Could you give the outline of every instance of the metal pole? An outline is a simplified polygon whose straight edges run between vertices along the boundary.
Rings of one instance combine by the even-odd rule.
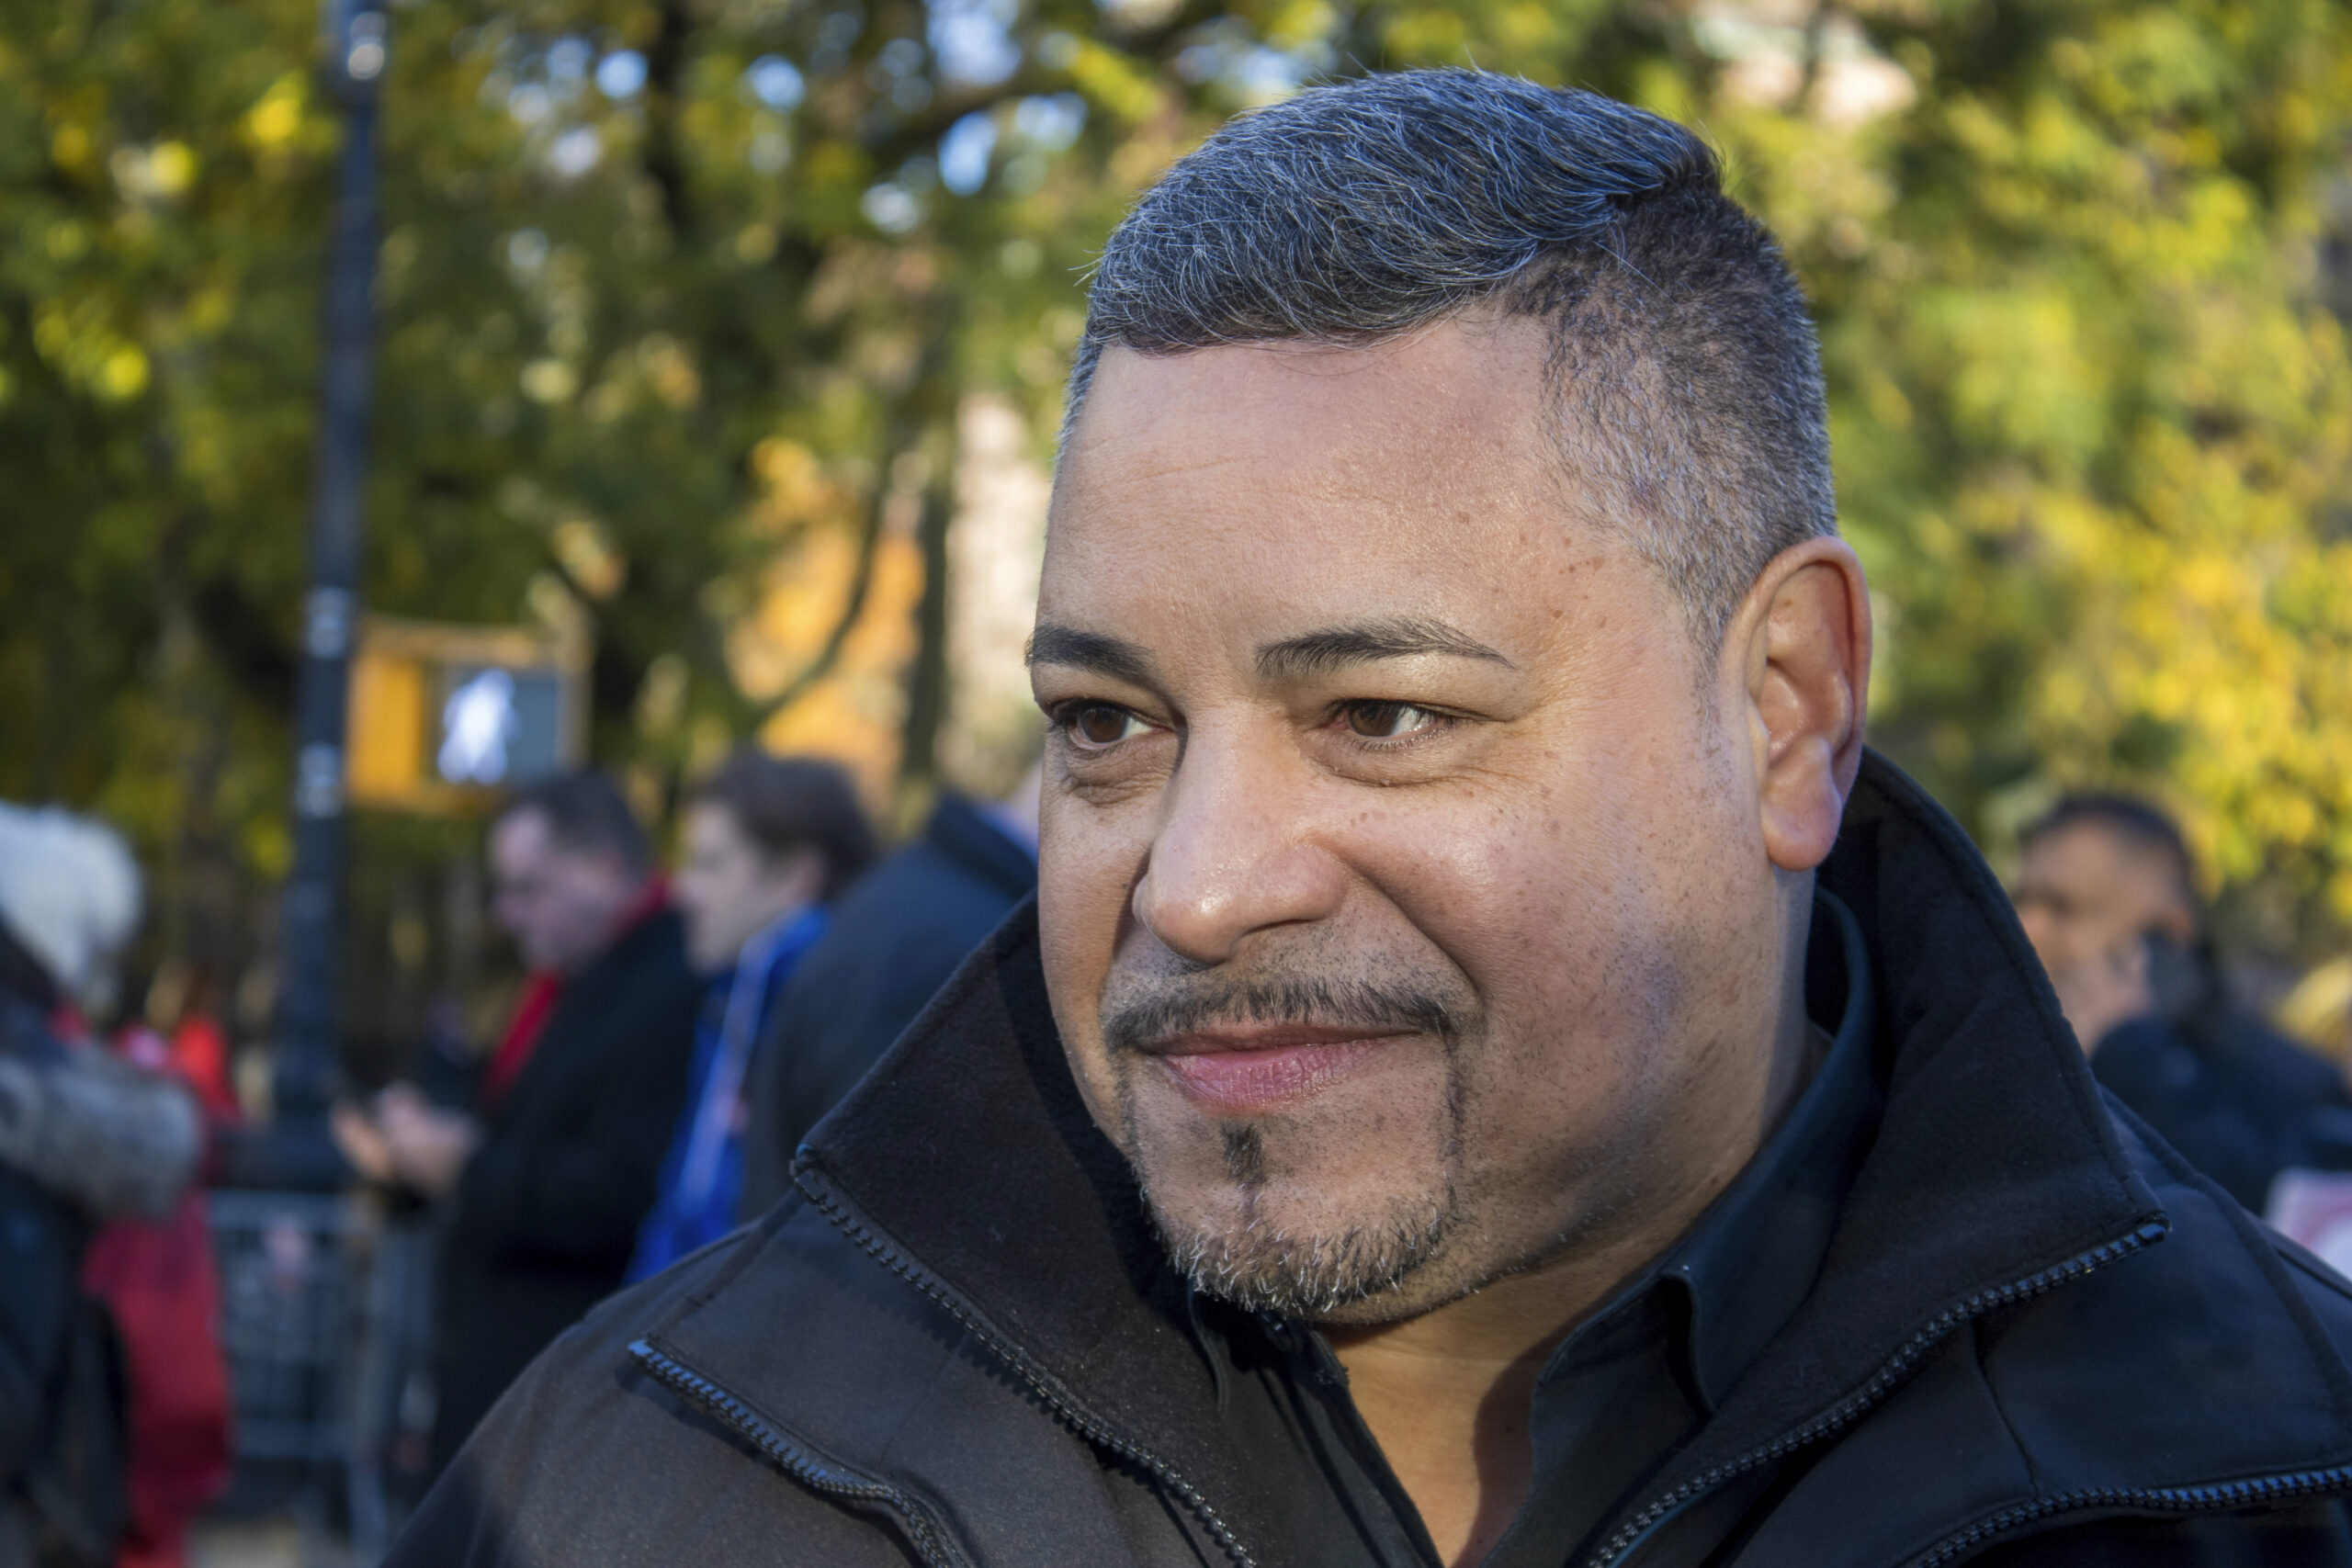
[[[389,45],[386,13],[370,0],[327,0],[331,81],[345,108],[345,129],[325,292],[325,349],[312,510],[309,536],[311,585],[303,605],[301,661],[297,689],[293,864],[283,904],[283,979],[278,1004],[275,1097],[277,1115],[288,1123],[320,1121],[338,1081],[343,888],[345,855],[345,750],[349,660],[358,614],[373,340],[372,287],[377,246],[377,98]]]

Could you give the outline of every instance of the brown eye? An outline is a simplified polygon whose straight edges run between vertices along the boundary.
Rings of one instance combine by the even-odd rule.
[[[1063,722],[1072,737],[1084,745],[1101,747],[1114,745],[1137,732],[1142,727],[1136,716],[1122,707],[1106,704],[1086,704],[1069,710]]]
[[[1369,700],[1348,703],[1343,712],[1349,731],[1362,739],[1397,739],[1431,727],[1440,716],[1423,707],[1397,702]]]

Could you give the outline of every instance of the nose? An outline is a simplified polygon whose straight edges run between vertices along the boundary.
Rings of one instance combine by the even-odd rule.
[[[1344,896],[1346,874],[1337,858],[1313,841],[1306,773],[1241,738],[1206,736],[1195,728],[1168,790],[1163,818],[1131,902],[1135,917],[1152,936],[1179,955],[1202,964],[1227,962],[1252,933],[1277,926],[1310,922],[1333,915]]]

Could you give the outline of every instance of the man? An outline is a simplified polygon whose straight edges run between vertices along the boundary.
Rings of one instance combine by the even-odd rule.
[[[862,880],[832,912],[830,927],[780,997],[753,1068],[740,1216],[747,1221],[764,1215],[790,1189],[789,1167],[802,1139],[865,1076],[973,950],[1036,885],[1035,838],[1040,773],[1033,768],[1009,799],[978,802],[951,792],[942,795],[922,835]]]
[[[685,1106],[673,1137],[655,1203],[643,1224],[628,1277],[642,1279],[734,1228],[743,1179],[744,1086],[763,1026],[788,978],[826,931],[828,903],[864,870],[873,854],[873,835],[848,774],[836,764],[808,758],[782,759],[745,747],[689,789],[684,804],[676,897],[694,967],[711,977],[696,1033]]]
[[[2188,851],[2177,825],[2153,805],[2120,795],[2086,795],[2068,797],[2026,832],[2015,898],[2023,927],[2048,971],[2061,1004],[2100,1082],[2183,1156],[2254,1213],[2264,1213],[2272,1183],[2286,1167],[2340,1164],[2352,1150],[2352,1098],[2335,1066],[2273,1032],[2232,1002],[2207,931]]]
[[[2108,1115],[1997,886],[1951,822],[1860,743],[1870,635],[1863,576],[1833,526],[1814,339],[1786,267],[1689,132],[1594,96],[1446,71],[1319,88],[1233,123],[1170,171],[1109,241],[1093,284],[1049,525],[1032,675],[1051,726],[1037,907],[1008,923],[803,1151],[792,1201],[755,1232],[607,1308],[533,1372],[419,1514],[393,1562],[1556,1564],[2312,1562],[2352,1552],[2334,1495],[2352,1482],[2352,1301]]]
[[[532,976],[510,1028],[483,1071],[477,1116],[431,1106],[412,1086],[393,1085],[367,1111],[339,1108],[336,1135],[361,1173],[450,1203],[436,1319],[435,1464],[444,1463],[532,1357],[622,1281],[683,1100],[700,991],[643,831],[619,791],[602,773],[581,771],[550,778],[512,795],[491,824],[489,846],[495,918],[513,938]]]

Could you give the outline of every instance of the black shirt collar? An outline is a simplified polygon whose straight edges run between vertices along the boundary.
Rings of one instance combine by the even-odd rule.
[[[1687,1367],[1691,1387],[1710,1414],[1804,1299],[1818,1273],[1850,1185],[1868,1145],[1879,1091],[1871,1062],[1875,1022],[1868,956],[1858,921],[1843,901],[1826,892],[1816,893],[1812,950],[1835,962],[1815,996],[1843,997],[1832,1018],[1815,1017],[1830,1042],[1813,1077],[1778,1129],[1689,1233],[1618,1299],[1623,1303],[1660,1283],[1679,1284],[1688,1299]]]

